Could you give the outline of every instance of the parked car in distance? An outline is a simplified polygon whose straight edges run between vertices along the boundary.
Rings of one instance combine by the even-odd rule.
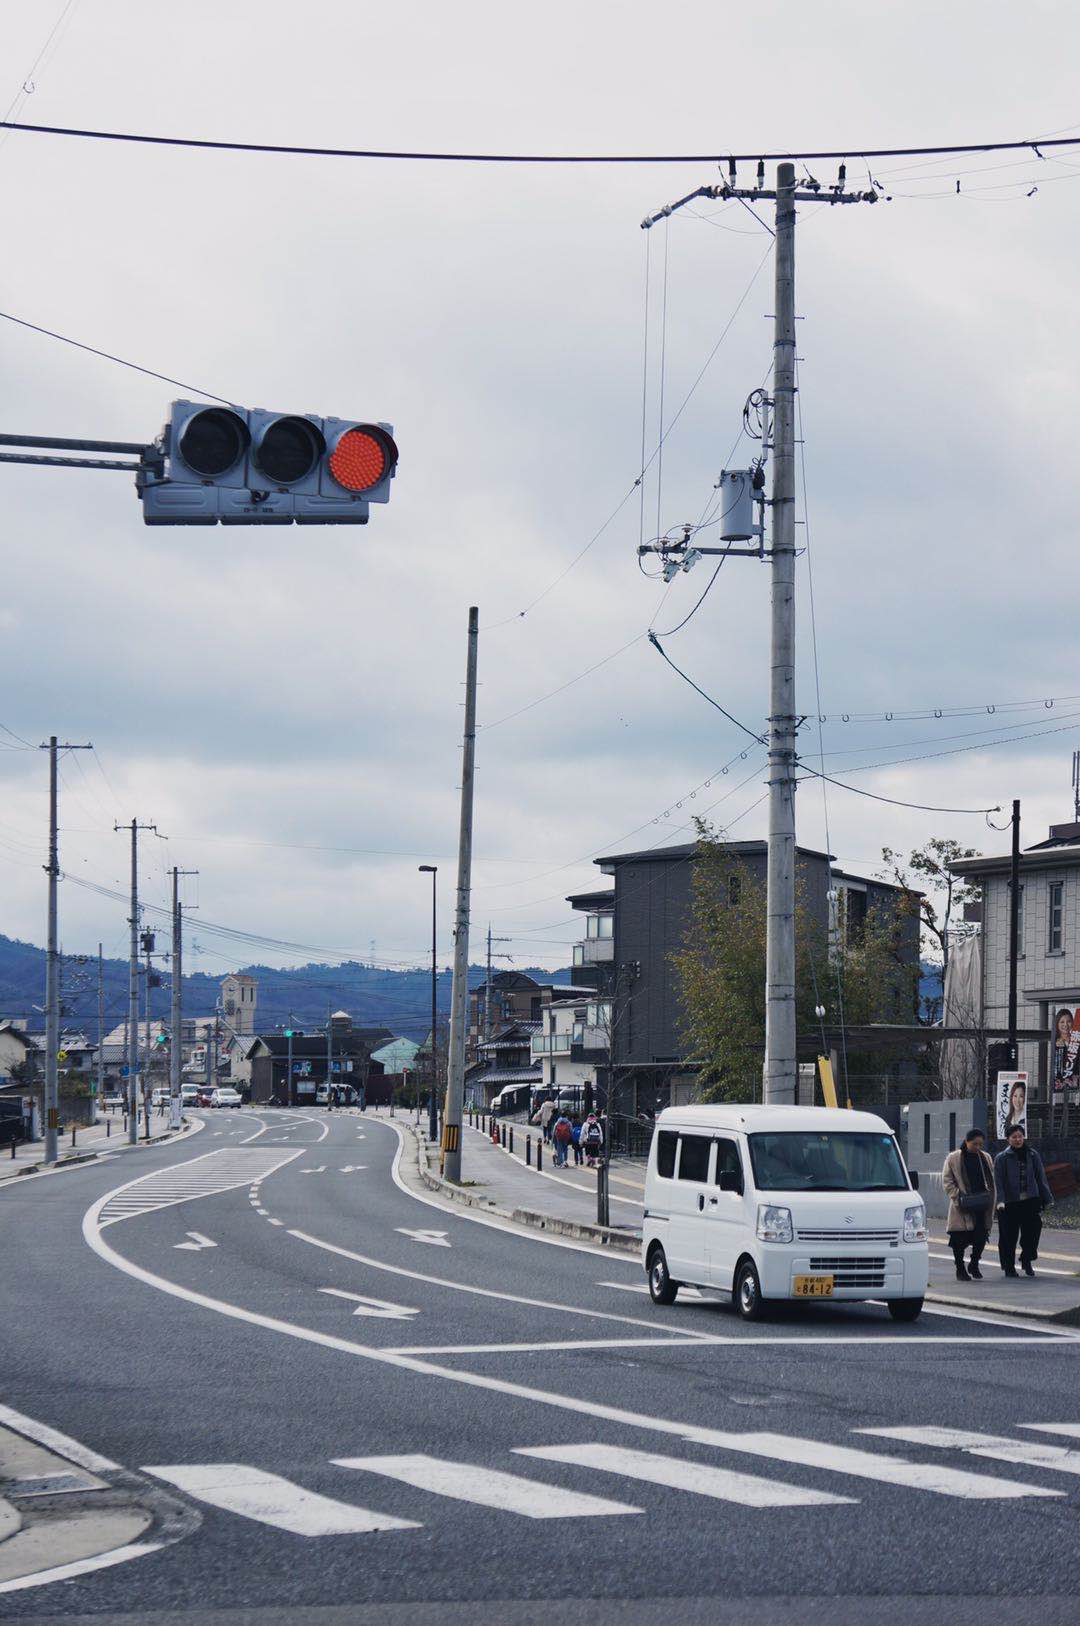
[[[182,1107],[189,1106],[193,1106],[198,1104],[199,1087],[193,1084],[182,1084],[180,1094]]]
[[[157,1106],[163,1106],[168,1104],[170,1099],[170,1089],[166,1086],[157,1086],[152,1093],[152,1105]]]
[[[242,1097],[236,1090],[229,1087],[217,1087],[212,1093],[209,1105],[214,1108],[240,1108],[242,1104]]]
[[[104,1108],[110,1110],[123,1108],[126,1104],[123,1096],[119,1092],[114,1091],[104,1094],[101,1104]]]
[[[213,1104],[213,1097],[215,1090],[213,1086],[204,1084],[197,1087],[196,1104],[201,1107],[211,1107]]]
[[[642,1259],[654,1303],[671,1304],[683,1284],[731,1295],[737,1312],[747,1320],[759,1318],[770,1300],[885,1300],[893,1319],[908,1322],[919,1316],[928,1283],[929,1259],[925,1207],[887,1123],[873,1113],[812,1107],[707,1105],[668,1108],[658,1116],[646,1173]]]

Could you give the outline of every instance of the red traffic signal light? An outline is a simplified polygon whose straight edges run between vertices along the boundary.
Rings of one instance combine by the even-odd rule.
[[[388,433],[376,425],[358,425],[346,429],[340,436],[329,457],[329,470],[335,481],[346,490],[360,494],[368,492],[381,483],[394,468],[398,455],[396,444]]]

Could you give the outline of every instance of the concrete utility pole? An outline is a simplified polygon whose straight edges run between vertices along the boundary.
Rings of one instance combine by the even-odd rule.
[[[1018,1017],[1017,1008],[1018,936],[1020,896],[1020,801],[1015,799],[1012,803],[1011,832],[1011,853],[1009,907],[1008,1035],[1009,1059],[1009,1070],[1016,1070],[1018,1063]]]
[[[98,977],[97,986],[98,1004],[97,1008],[98,1030],[98,1042],[96,1064],[96,1099],[94,1116],[96,1120],[102,1104],[104,1091],[104,1062],[103,1051],[105,1028],[105,1010],[103,964],[103,947],[99,942],[98,955]]]
[[[48,878],[46,985],[46,1015],[44,1110],[45,1163],[56,1163],[58,1155],[59,1110],[58,1106],[60,1003],[58,931],[58,882],[60,874],[58,856],[58,750],[93,749],[88,745],[58,745],[57,736],[50,736],[49,742],[40,748],[49,751],[49,826],[48,859],[45,867]]]
[[[140,824],[133,818],[129,825],[114,824],[114,831],[130,830],[131,844],[131,862],[129,934],[129,1003],[126,1042],[128,1078],[128,1142],[133,1145],[137,1143],[138,1135],[139,1031],[138,987],[139,969],[139,915],[137,867],[138,833],[140,829],[157,832],[153,824]]]
[[[332,1092],[333,1088],[332,1075],[333,1056],[332,1035],[332,1014],[330,1004],[328,1001],[328,1009],[326,1035],[327,1039],[327,1109],[332,1111]]]
[[[484,1040],[490,1040],[492,1034],[491,1011],[492,958],[497,958],[511,960],[512,955],[499,953],[493,955],[492,948],[493,942],[507,942],[512,940],[508,937],[502,936],[493,937],[490,922],[487,931],[486,977],[484,991],[484,1011],[483,1034]]]
[[[447,1093],[442,1142],[442,1168],[446,1179],[459,1183],[461,1176],[461,1129],[463,1110],[464,1069],[467,1017],[467,993],[475,748],[478,633],[478,609],[472,606],[469,611],[465,710],[456,910]]]
[[[879,201],[876,183],[863,192],[846,191],[846,164],[840,164],[836,184],[825,188],[811,176],[797,189],[793,163],[778,164],[775,191],[764,187],[765,161],[758,162],[756,187],[736,186],[736,159],[729,159],[727,183],[702,186],[641,222],[646,230],[698,198],[741,199],[750,206],[772,198],[776,205],[773,399],[764,403],[760,472],[768,452],[767,412],[772,405],[774,454],[771,549],[693,546],[694,554],[772,558],[769,734],[769,822],[767,895],[765,1103],[795,1103],[797,1080],[795,1001],[795,794],[797,757],[794,664],[795,607],[794,474],[795,326],[794,280],[796,202],[842,205]],[[668,570],[689,565],[689,538],[679,543],[644,543],[638,552],[660,552]]]
[[[769,746],[769,795],[766,974],[766,1055],[764,1097],[765,1104],[795,1104],[797,1079],[795,991],[795,791],[796,787],[795,642],[795,520],[794,437],[795,353],[794,255],[795,251],[795,172],[793,164],[780,164],[777,174],[776,217],[773,418],[774,422]]]
[[[438,1083],[437,1002],[437,881],[438,866],[433,865],[420,865],[417,872],[430,873],[432,880],[431,989],[431,1087],[429,1099],[429,1115],[428,1138],[433,1143],[438,1140],[439,1133],[438,1114]]]
[[[170,1129],[180,1129],[181,1119],[182,1014],[182,907],[179,895],[179,879],[181,875],[191,875],[199,872],[182,870],[174,866],[172,873],[173,880],[172,899],[172,975],[170,1029]]]

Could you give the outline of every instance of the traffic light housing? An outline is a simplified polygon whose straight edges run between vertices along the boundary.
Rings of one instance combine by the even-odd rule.
[[[174,402],[160,441],[161,465],[140,467],[136,481],[147,525],[368,523],[370,502],[387,502],[399,455],[391,425],[236,407],[213,406],[187,400]]]

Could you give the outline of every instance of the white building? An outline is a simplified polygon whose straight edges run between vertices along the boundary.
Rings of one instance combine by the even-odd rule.
[[[257,979],[247,974],[239,973],[229,975],[222,981],[220,997],[222,1016],[236,1034],[243,1036],[253,1035],[255,1031],[255,1015],[257,999]]]
[[[595,1090],[597,1083],[597,1068],[605,1066],[609,1058],[611,1011],[611,1002],[579,994],[571,998],[550,998],[542,1006],[540,1027],[531,1037],[531,1060],[541,1064],[541,1089],[556,1093],[570,1089],[583,1090],[587,1084]]]

